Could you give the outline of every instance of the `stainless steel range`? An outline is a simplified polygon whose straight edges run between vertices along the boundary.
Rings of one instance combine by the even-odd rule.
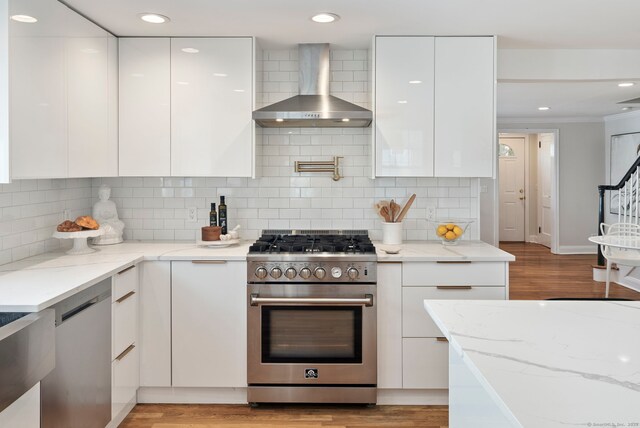
[[[366,231],[313,231],[267,230],[250,248],[247,260],[248,304],[248,401],[252,403],[273,402],[321,403],[376,403],[377,375],[376,340],[376,254]]]

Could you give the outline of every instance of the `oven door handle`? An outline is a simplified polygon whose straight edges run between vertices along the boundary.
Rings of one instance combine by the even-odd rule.
[[[362,298],[309,298],[297,297],[291,298],[269,297],[261,297],[257,294],[250,294],[250,306],[257,306],[260,304],[298,304],[321,305],[354,306],[352,305],[363,305],[368,307],[373,306],[373,295],[367,294]]]

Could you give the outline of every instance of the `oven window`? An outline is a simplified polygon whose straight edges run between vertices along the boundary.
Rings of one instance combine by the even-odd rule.
[[[262,363],[362,363],[362,306],[346,307],[340,307],[310,306],[306,307],[294,306],[262,306]]]

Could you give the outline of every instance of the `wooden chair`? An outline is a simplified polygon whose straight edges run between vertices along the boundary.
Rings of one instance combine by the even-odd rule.
[[[605,297],[608,297],[610,285],[610,276],[612,264],[637,267],[640,266],[640,251],[631,249],[618,248],[601,244],[601,250],[607,262],[606,273],[606,280]],[[609,225],[605,223],[601,223],[600,227],[603,236],[636,237],[640,237],[640,225],[633,223],[616,223]]]

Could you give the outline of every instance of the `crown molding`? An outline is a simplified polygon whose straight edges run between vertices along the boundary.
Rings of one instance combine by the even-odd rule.
[[[498,117],[496,121],[498,125],[504,124],[525,123],[530,124],[553,123],[599,123],[604,122],[603,117],[544,117],[546,118],[538,117],[528,117],[516,118],[512,117],[502,118]]]

